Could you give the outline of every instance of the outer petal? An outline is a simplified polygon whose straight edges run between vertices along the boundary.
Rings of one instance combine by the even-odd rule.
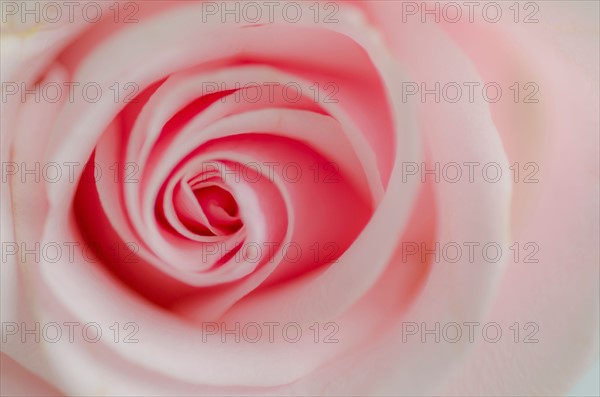
[[[590,17],[598,14],[598,2],[579,2],[559,3],[539,3],[543,13],[540,17],[541,28],[508,27],[502,34],[496,29],[482,29],[482,33],[492,44],[493,52],[482,48],[457,27],[447,29],[474,60],[487,80],[506,81],[497,70],[533,70],[540,89],[539,120],[528,132],[511,125],[511,116],[497,107],[492,109],[505,141],[523,143],[519,149],[509,152],[513,162],[535,157],[540,169],[539,183],[522,188],[513,201],[514,241],[534,241],[539,247],[538,263],[512,263],[509,268],[489,317],[490,321],[525,324],[532,321],[540,329],[534,344],[512,343],[507,337],[498,343],[477,346],[477,351],[447,392],[456,395],[560,395],[566,393],[586,368],[598,358],[600,297],[599,284],[600,277],[598,245],[599,238],[599,160],[598,41],[598,19]],[[540,154],[534,146],[525,145],[523,133],[535,136],[545,144]],[[524,206],[526,196],[535,197],[535,204]],[[523,103],[513,113],[525,112]],[[499,43],[512,43],[509,48]]]
[[[438,390],[435,394],[472,395],[558,395],[566,392],[574,380],[598,353],[599,270],[598,265],[598,115],[598,19],[584,18],[583,14],[598,15],[598,5],[587,2],[571,2],[567,4],[540,3],[542,27],[534,24],[527,29],[521,26],[472,24],[445,24],[444,28],[473,61],[484,81],[494,81],[507,88],[516,81],[534,81],[540,86],[541,99],[538,105],[516,104],[506,99],[490,106],[494,121],[507,152],[510,163],[535,161],[540,168],[539,184],[514,186],[511,222],[512,242],[535,242],[539,247],[538,263],[510,263],[503,278],[491,312],[486,317],[487,321],[498,322],[506,332],[516,321],[521,328],[531,321],[539,326],[538,343],[528,344],[514,343],[511,335],[505,335],[499,343],[476,342],[475,352],[446,390]],[[401,15],[401,3],[392,5],[372,1],[372,17],[394,43],[402,42],[402,30],[385,15]],[[403,59],[411,56],[396,45],[397,55]],[[565,8],[580,10],[568,13],[572,19],[563,19]]]

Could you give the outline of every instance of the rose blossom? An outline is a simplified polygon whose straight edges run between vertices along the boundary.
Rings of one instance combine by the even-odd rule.
[[[57,16],[49,3],[39,2],[40,22],[21,21],[23,2],[3,3],[2,62],[2,393],[88,395],[555,395],[565,393],[598,352],[598,38],[597,3],[534,3],[538,24],[529,9],[502,4],[503,17],[498,20],[490,13],[456,17],[444,3],[385,1],[255,3],[261,18],[245,3],[225,2],[86,2]],[[440,8],[437,22],[419,7]]]

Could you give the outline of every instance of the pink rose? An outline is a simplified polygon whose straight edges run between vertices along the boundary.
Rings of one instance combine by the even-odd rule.
[[[2,2],[2,394],[15,395],[555,395],[567,393],[579,376],[598,355],[598,3],[590,2],[353,2],[198,2],[194,1],[86,2],[7,2]]]

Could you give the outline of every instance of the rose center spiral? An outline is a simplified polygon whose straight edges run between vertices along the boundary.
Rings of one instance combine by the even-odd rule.
[[[225,236],[233,234],[239,230],[243,224],[239,216],[239,211],[237,203],[234,197],[226,188],[223,182],[215,177],[203,180],[201,179],[182,181],[175,193],[175,206],[177,215],[184,226],[193,233],[204,236]]]

